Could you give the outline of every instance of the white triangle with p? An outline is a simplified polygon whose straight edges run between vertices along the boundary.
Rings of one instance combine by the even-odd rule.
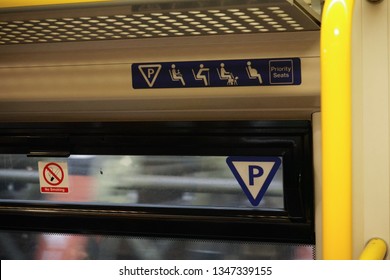
[[[161,64],[146,64],[144,65],[139,65],[138,68],[140,72],[145,80],[149,87],[153,87],[154,84],[161,70],[162,66]]]
[[[253,206],[258,206],[281,164],[281,159],[278,157],[247,157],[231,156],[226,159],[227,163],[240,186]]]

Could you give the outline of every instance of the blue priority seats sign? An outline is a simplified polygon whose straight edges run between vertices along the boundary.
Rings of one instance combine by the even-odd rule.
[[[299,58],[274,58],[272,59],[255,59],[233,60],[200,61],[180,62],[163,62],[137,63],[132,65],[132,83],[134,89],[173,88],[182,88],[223,87],[246,86],[268,86],[297,85],[301,85],[301,62]]]

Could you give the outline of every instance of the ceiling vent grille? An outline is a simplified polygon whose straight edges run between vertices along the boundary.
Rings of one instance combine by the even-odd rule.
[[[88,15],[88,7],[82,7],[82,17],[79,11],[75,12],[75,8],[68,10],[64,9],[57,11],[47,10],[43,12],[34,10],[22,13],[0,13],[0,45],[88,41],[172,37],[259,33],[278,32],[290,32],[319,30],[320,26],[318,18],[307,10],[309,6],[304,9],[302,5],[285,0],[267,1],[223,1],[217,5],[206,5],[207,0],[201,6],[188,7],[172,4],[168,7],[160,4],[147,9],[143,5],[123,6],[97,9],[93,6],[92,13]],[[230,2],[228,6],[222,5],[223,2]],[[213,4],[219,1],[207,1]],[[240,3],[232,6],[232,2]]]

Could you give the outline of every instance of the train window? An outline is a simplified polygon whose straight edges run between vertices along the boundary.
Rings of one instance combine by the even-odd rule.
[[[29,157],[22,155],[1,155],[0,160],[0,175],[3,187],[0,193],[0,199],[15,199],[72,202],[96,202],[110,204],[138,205],[195,206],[241,208],[254,208],[240,187],[236,179],[226,163],[226,157],[218,156],[129,156],[79,155],[71,156],[65,160],[61,158],[45,158],[45,162],[66,162],[68,169],[67,174],[69,178],[69,193],[41,192],[38,164],[43,158]],[[258,208],[284,209],[283,196],[283,168],[281,163]]]
[[[298,244],[289,244],[254,242],[181,239],[126,237],[120,236],[110,236],[67,234],[37,233],[25,232],[0,232],[0,243],[4,249],[0,251],[0,259],[10,259],[63,260],[74,259],[107,260],[124,259],[145,260],[168,259],[180,259],[184,260],[195,259],[217,260],[222,259],[255,259],[262,260],[266,259],[281,260],[289,259],[302,260],[315,258],[314,245]]]
[[[303,249],[290,244],[307,244],[310,252],[314,250],[314,219],[311,138],[311,124],[307,121],[234,121],[230,122],[148,122],[114,123],[14,123],[0,124],[0,215],[2,222],[0,226],[2,244],[32,242],[31,246],[40,246],[47,233],[54,233],[53,239],[63,243],[67,236],[81,236],[90,245],[96,240],[106,240],[110,244],[121,241],[125,244],[134,244],[137,239],[162,250],[167,242],[178,250],[177,255],[188,259],[197,255],[189,247],[212,252],[205,259],[220,254],[233,257],[233,250],[246,251],[246,242],[253,242],[262,248],[274,248],[272,244],[285,244],[289,255],[297,255]],[[60,193],[56,191],[42,191],[42,177],[57,190],[59,183],[65,181],[65,173],[68,181],[67,191]],[[260,200],[253,200],[253,181],[265,177],[261,184],[268,184]],[[274,161],[272,167],[253,165],[254,160]],[[32,241],[18,240],[7,242],[13,236],[30,236]],[[253,255],[234,255],[241,258],[267,258],[260,253]],[[48,167],[63,164],[67,165],[60,175],[55,168]],[[247,161],[244,167],[232,164],[232,160]],[[222,242],[217,249],[210,245],[215,241]],[[120,259],[121,253],[113,250],[112,254]],[[250,179],[237,178],[244,174]],[[263,176],[268,171],[271,177]],[[221,249],[231,246],[230,250]]]

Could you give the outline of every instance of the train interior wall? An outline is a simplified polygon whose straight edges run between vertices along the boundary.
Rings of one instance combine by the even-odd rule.
[[[0,45],[0,122],[7,122],[132,121],[183,120],[197,121],[205,120],[312,120],[314,140],[314,165],[316,184],[316,213],[317,257],[321,259],[321,212],[320,179],[321,175],[320,122],[320,31],[290,33],[241,35],[224,35],[222,41],[219,36],[149,39],[126,41],[69,43],[63,44]],[[353,119],[353,254],[356,259],[369,238],[381,237],[390,245],[390,142],[389,87],[390,5],[386,0],[374,5],[366,1],[357,1],[354,14],[352,59]],[[259,91],[256,87],[176,89],[133,89],[130,68],[132,63],[271,58],[277,57],[300,57],[302,62],[302,84],[298,86],[265,87]]]

